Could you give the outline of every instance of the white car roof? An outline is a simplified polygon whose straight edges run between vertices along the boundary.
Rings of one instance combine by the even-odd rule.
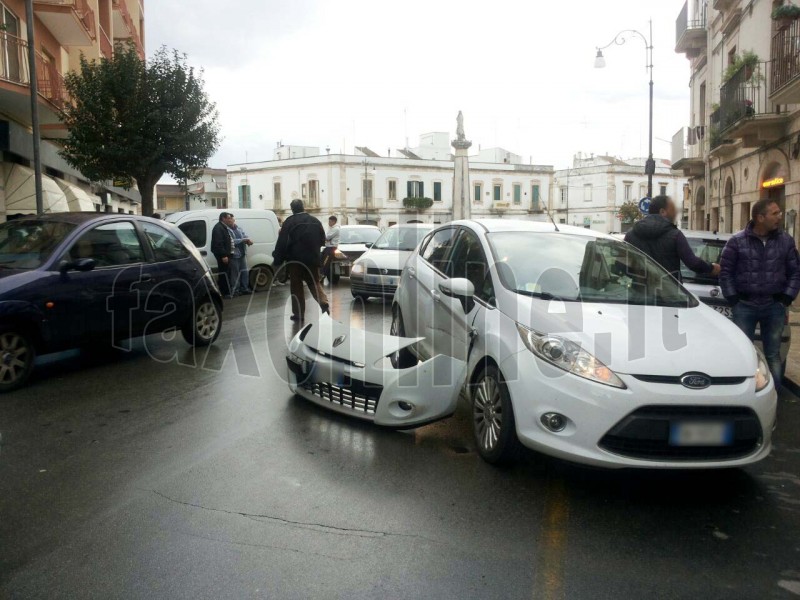
[[[489,232],[525,232],[548,233],[556,232],[556,226],[550,222],[506,219],[478,219],[474,220],[455,221],[451,224],[471,225],[480,227]],[[609,235],[586,228],[566,225],[567,224],[558,224],[557,227],[558,232],[597,238],[613,239]]]
[[[733,234],[727,233],[717,233],[708,231],[696,230],[681,230],[687,238],[694,239],[707,239],[725,241],[731,238]]]
[[[428,229],[429,230],[434,228],[434,224],[418,223],[397,223],[387,228],[390,229],[401,228],[405,228]]]
[[[368,229],[379,229],[379,227],[372,225],[364,225],[358,224],[360,225],[343,225],[339,227],[342,229],[357,229],[361,228]]]

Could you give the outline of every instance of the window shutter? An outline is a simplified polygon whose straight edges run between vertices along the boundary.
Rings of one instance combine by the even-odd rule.
[[[424,190],[424,184],[423,182],[419,182],[419,197],[421,198],[425,197]]]
[[[244,186],[239,185],[238,190],[239,206],[242,207],[244,191]]]
[[[413,182],[409,181],[407,183],[407,197],[413,197]]]

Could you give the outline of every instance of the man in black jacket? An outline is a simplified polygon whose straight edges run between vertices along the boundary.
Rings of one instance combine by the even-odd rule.
[[[652,199],[649,208],[649,213],[646,217],[635,224],[625,237],[625,241],[631,244],[652,258],[673,275],[676,279],[681,280],[680,263],[683,262],[688,268],[697,273],[718,276],[721,267],[715,263],[711,264],[697,257],[692,250],[683,234],[674,223],[677,211],[673,200],[667,196],[661,195]]]
[[[324,313],[329,313],[328,300],[319,281],[320,249],[325,244],[325,233],[320,221],[305,212],[302,200],[296,199],[289,204],[293,214],[286,219],[281,228],[273,255],[275,269],[279,268],[285,262],[288,266],[292,299],[292,321],[300,321],[304,320],[305,302],[303,283],[307,286],[312,296],[319,304]]]
[[[224,297],[228,298],[232,298],[235,291],[231,287],[236,280],[235,276],[231,271],[234,266],[234,261],[232,260],[234,248],[234,240],[232,232],[230,228],[233,224],[233,215],[228,212],[222,212],[219,216],[219,222],[212,228],[211,245],[210,250],[217,260],[219,271],[219,275],[218,279],[221,291]]]

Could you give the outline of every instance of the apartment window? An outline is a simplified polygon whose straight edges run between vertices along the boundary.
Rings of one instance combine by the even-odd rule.
[[[433,183],[433,201],[442,201],[442,183],[437,181]]]
[[[370,179],[362,179],[362,197],[364,200],[366,202],[372,199],[373,181]]]
[[[632,199],[632,182],[623,182],[624,184],[624,201],[631,201]]]
[[[279,207],[281,200],[281,183],[276,181],[273,185],[273,194],[274,204]]]
[[[496,201],[501,201],[502,199],[502,184],[494,184],[493,187],[493,200]]]
[[[474,184],[474,190],[473,201],[477,203],[483,202],[482,201],[482,196],[483,192],[482,188],[482,184],[478,183]]]
[[[4,78],[16,82],[21,82],[23,77],[20,60],[22,53],[22,49],[13,39],[20,37],[19,24],[19,19],[10,11],[4,6],[0,5],[2,25],[7,35],[2,37],[0,44],[0,60],[2,60],[2,64],[0,68],[3,72]],[[15,36],[11,39],[7,36]]]
[[[160,210],[166,210],[166,199],[164,198],[157,198],[157,209]]]
[[[239,208],[247,209],[251,208],[251,194],[250,185],[244,184],[239,186],[238,190],[239,200]]]
[[[424,197],[424,183],[420,181],[407,181],[407,197],[414,198],[419,198]]]
[[[308,184],[309,202],[310,206],[315,207],[319,206],[319,184],[318,180],[309,180]]]
[[[397,180],[388,180],[388,200],[393,201],[397,200]]]
[[[518,205],[521,204],[521,197],[522,189],[520,184],[515,183],[513,186],[513,203]]]
[[[302,185],[301,183],[301,198],[303,201],[307,201],[308,197],[308,187],[307,183],[303,183]]]
[[[640,184],[639,193],[639,197],[642,198],[646,197],[647,193],[647,188],[646,184]]]
[[[727,58],[728,62],[727,63],[729,67],[732,64],[736,61],[736,45],[729,50]]]
[[[568,200],[568,188],[565,186],[561,186],[560,189],[560,200],[561,204],[565,204]]]
[[[125,209],[123,208],[118,208],[117,210],[119,214],[125,214]]]
[[[584,202],[591,202],[592,200],[592,184],[585,184],[584,187],[584,191],[583,198]]]
[[[531,188],[532,205],[532,209],[536,211],[540,209],[539,205],[540,201],[540,184],[533,184]]]
[[[704,126],[706,120],[705,116],[706,106],[706,84],[705,82],[700,85],[699,92],[699,122],[693,124],[696,125]]]
[[[667,188],[668,188],[667,184],[662,184],[664,183],[660,184],[660,195],[664,196],[667,195]]]

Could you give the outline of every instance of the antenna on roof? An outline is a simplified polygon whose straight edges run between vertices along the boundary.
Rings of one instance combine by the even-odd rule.
[[[547,202],[543,203],[542,204],[542,205],[551,222],[553,225],[556,232],[560,232],[560,231],[551,214],[547,206]]]

